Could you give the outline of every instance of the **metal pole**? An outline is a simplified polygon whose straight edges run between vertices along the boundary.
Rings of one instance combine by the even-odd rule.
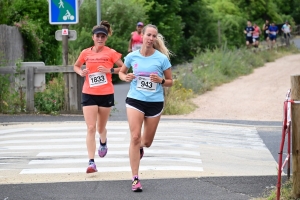
[[[99,25],[101,21],[101,0],[97,0],[97,25]]]
[[[66,67],[68,66],[68,35],[62,35],[62,50],[63,66]],[[65,110],[69,111],[70,110],[69,101],[69,73],[64,73],[64,77],[65,87]],[[62,25],[62,29],[68,29],[70,25],[64,24]]]

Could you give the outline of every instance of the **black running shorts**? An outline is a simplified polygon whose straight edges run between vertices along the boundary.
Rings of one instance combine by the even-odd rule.
[[[99,107],[110,107],[114,106],[114,94],[102,95],[94,95],[82,93],[82,103],[81,101],[82,106],[88,106],[97,105]]]
[[[143,113],[145,117],[155,117],[159,116],[162,113],[164,105],[164,102],[147,102],[134,99],[127,97],[126,100],[126,107],[128,108],[132,108],[137,110]]]
[[[246,41],[248,41],[251,45],[253,42],[253,41],[252,37],[246,37]]]

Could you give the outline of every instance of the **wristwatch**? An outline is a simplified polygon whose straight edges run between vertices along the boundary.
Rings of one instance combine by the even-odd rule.
[[[111,68],[110,71],[112,75],[114,72],[114,68]]]
[[[162,83],[162,86],[165,82],[165,79],[162,79],[161,85]]]

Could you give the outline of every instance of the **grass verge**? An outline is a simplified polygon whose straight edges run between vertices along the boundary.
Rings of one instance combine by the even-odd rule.
[[[215,87],[233,80],[240,76],[252,73],[255,68],[263,66],[266,62],[272,62],[281,57],[293,54],[300,53],[299,49],[293,45],[288,48],[285,47],[281,48],[276,48],[272,50],[255,52],[248,49],[237,49],[233,50],[229,49],[225,46],[224,47],[212,50],[207,49],[206,51],[196,56],[192,62],[176,66],[173,72],[176,77],[176,79],[173,87],[169,88],[165,94],[166,104],[163,114],[168,115],[188,114],[196,109],[196,105],[192,103],[191,99],[196,96],[213,89]]]
[[[281,191],[280,200],[300,200],[300,198],[294,198],[292,194],[292,188],[293,186],[291,178],[290,180],[287,180],[281,187]],[[264,197],[252,199],[255,200],[276,200],[276,194],[277,190],[276,188],[272,190]]]

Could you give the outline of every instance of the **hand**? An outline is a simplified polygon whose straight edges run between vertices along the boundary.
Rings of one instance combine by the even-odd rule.
[[[98,68],[97,68],[99,72],[106,73],[112,73],[109,71],[111,70],[103,66],[98,66]]]
[[[127,75],[126,73],[125,81],[127,82],[131,82],[134,78],[135,80],[135,75],[133,73],[129,73]]]
[[[80,73],[79,75],[82,77],[85,77],[89,72],[89,70],[87,69],[83,69]]]
[[[150,78],[151,82],[157,83],[161,83],[162,82],[162,78],[161,78],[156,74],[150,74]]]

